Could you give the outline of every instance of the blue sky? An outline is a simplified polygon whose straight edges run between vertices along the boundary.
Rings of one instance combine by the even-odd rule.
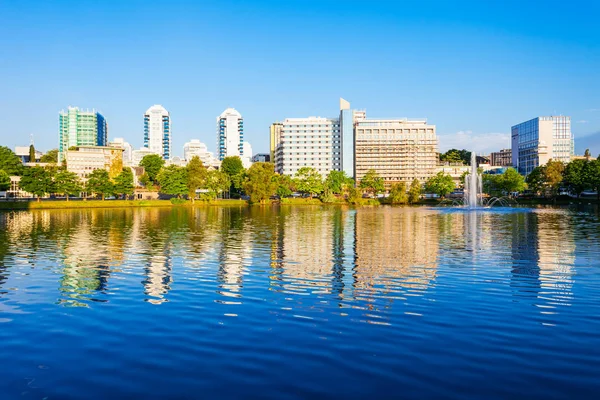
[[[256,152],[267,152],[269,123],[289,117],[337,116],[339,96],[349,100],[354,108],[366,109],[369,117],[392,117],[425,118],[437,126],[441,150],[458,146],[485,152],[509,146],[509,126],[540,115],[571,115],[575,139],[600,133],[600,2],[596,1],[338,1],[321,0],[253,1],[33,1],[0,0],[0,144],[12,147],[29,143],[29,135],[33,133],[37,148],[44,150],[57,147],[58,111],[70,105],[100,110],[109,122],[109,138],[124,137],[137,149],[143,142],[143,112],[153,104],[162,104],[171,112],[175,155],[181,155],[184,142],[197,137],[215,151],[216,135],[215,117],[228,107],[235,107],[244,115],[246,136]],[[593,152],[600,153],[600,143],[592,139]]]

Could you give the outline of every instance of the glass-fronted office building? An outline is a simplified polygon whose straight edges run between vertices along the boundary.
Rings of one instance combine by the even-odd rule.
[[[99,113],[94,110],[81,110],[77,107],[68,107],[68,109],[59,112],[59,162],[62,162],[65,153],[70,147],[79,146],[107,146],[108,130],[105,118]]]
[[[571,119],[567,116],[545,116],[532,119],[514,126],[511,129],[512,153],[512,164],[521,174],[526,175],[530,173],[534,168],[546,164],[549,160],[560,161],[568,163],[574,153],[574,139],[571,130]]]

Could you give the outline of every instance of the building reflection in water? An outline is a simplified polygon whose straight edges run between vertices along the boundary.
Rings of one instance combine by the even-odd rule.
[[[405,295],[420,295],[432,285],[436,276],[439,246],[439,227],[437,221],[437,211],[420,208],[395,208],[387,207],[382,209],[363,208],[358,210],[356,216],[356,245],[355,288],[360,289],[361,296],[370,297],[375,294],[394,292]]]
[[[439,244],[439,229],[436,219],[437,212],[424,209],[386,207],[374,209],[370,208],[348,209],[330,207],[319,210],[298,207],[291,209],[276,226],[271,245],[272,286],[277,290],[290,294],[315,294],[319,295],[334,294],[340,302],[340,307],[354,307],[357,301],[367,301],[369,310],[375,309],[384,303],[389,303],[403,296],[419,296],[432,285],[436,275]]]
[[[239,293],[243,286],[243,278],[247,268],[252,264],[252,249],[253,231],[248,209],[228,208],[219,208],[219,218],[221,226],[217,236],[221,239],[217,243],[218,249],[218,273],[217,277],[219,284],[219,294],[228,297],[240,297]]]
[[[381,309],[396,300],[423,295],[437,280],[440,259],[447,273],[457,266],[472,268],[468,274],[508,280],[515,300],[529,302],[548,317],[571,304],[576,247],[574,229],[580,224],[573,214],[554,209],[541,209],[510,213],[494,212],[447,212],[428,208],[365,207],[356,209],[329,206],[325,207],[237,208],[143,208],[132,210],[101,210],[39,211],[15,213],[0,213],[0,239],[0,299],[5,293],[11,267],[34,267],[40,258],[58,274],[59,303],[70,306],[79,306],[106,299],[116,272],[137,276],[135,285],[142,283],[145,300],[153,304],[166,302],[173,285],[174,265],[183,266],[176,275],[216,285],[221,302],[239,302],[247,275],[251,269],[253,285],[264,282],[274,291],[294,295],[315,295],[335,301],[343,308],[365,305],[372,309]],[[262,278],[260,268],[268,269]],[[507,269],[493,268],[507,264]]]
[[[541,209],[534,212],[516,214],[512,216],[512,238],[513,244],[512,251],[513,265],[511,282],[516,298],[531,302],[540,309],[540,314],[549,317],[559,312],[558,306],[570,306],[572,300],[573,270],[576,249],[573,228],[572,216],[567,213]],[[553,324],[551,318],[543,323]]]
[[[166,296],[169,292],[173,281],[172,277],[171,234],[173,230],[169,229],[170,217],[169,213],[171,210],[156,208],[151,209],[139,209],[134,215],[131,239],[130,240],[132,253],[139,256],[144,266],[144,277],[142,283],[147,302],[158,305],[168,301]]]

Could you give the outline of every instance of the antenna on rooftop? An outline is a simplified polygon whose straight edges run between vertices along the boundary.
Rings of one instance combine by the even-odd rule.
[[[34,145],[34,141],[33,134],[30,134],[30,145]]]

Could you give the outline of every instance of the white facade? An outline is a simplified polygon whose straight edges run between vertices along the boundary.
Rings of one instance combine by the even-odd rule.
[[[220,161],[229,156],[238,156],[243,159],[244,154],[243,123],[243,119],[240,113],[233,108],[227,108],[217,119],[217,156]]]
[[[152,154],[158,154],[147,148],[143,147],[135,151],[134,149],[132,152],[132,165],[130,166],[139,166],[140,163],[144,156]]]
[[[308,118],[289,118],[284,120],[281,127],[280,140],[275,151],[275,164],[277,173],[293,176],[302,167],[312,167],[325,176],[332,170],[341,170],[341,143],[339,119],[334,119],[318,117],[310,117]]]
[[[410,184],[415,178],[424,183],[429,177],[434,176],[438,161],[438,144],[435,125],[431,125],[425,120],[390,119],[362,119],[355,122],[354,170],[357,182],[370,170],[375,170],[383,179],[386,186],[388,187],[397,182],[404,182]]]
[[[127,142],[126,142],[124,138],[116,138],[111,142],[110,141],[109,146],[114,147],[118,147],[123,148],[123,162],[124,166],[132,166],[133,147]]]
[[[68,171],[76,173],[81,178],[85,180],[90,173],[97,169],[103,169],[109,172],[109,176],[112,178],[122,171],[123,167],[122,155],[123,151],[120,147],[89,146],[78,146],[73,150],[67,150],[65,153],[65,158]]]
[[[571,131],[571,118],[568,116],[541,116],[514,126],[511,128],[512,148],[512,165],[517,168],[520,173],[527,176],[532,170],[539,166],[545,165],[549,160],[560,161],[568,163],[574,154],[574,138]]]
[[[251,143],[245,142],[243,144],[243,156],[241,157],[243,166],[247,169],[248,168],[252,165],[252,148],[250,144]]]
[[[155,154],[159,154],[166,160],[170,159],[171,155],[171,137],[170,116],[168,111],[161,105],[154,105],[148,109],[144,115],[144,147],[147,148]]]
[[[193,139],[189,142],[185,143],[183,153],[184,151],[184,159],[187,163],[195,156],[199,157],[205,167],[217,167],[219,164],[213,153],[208,151],[207,145],[203,143],[196,139]]]

